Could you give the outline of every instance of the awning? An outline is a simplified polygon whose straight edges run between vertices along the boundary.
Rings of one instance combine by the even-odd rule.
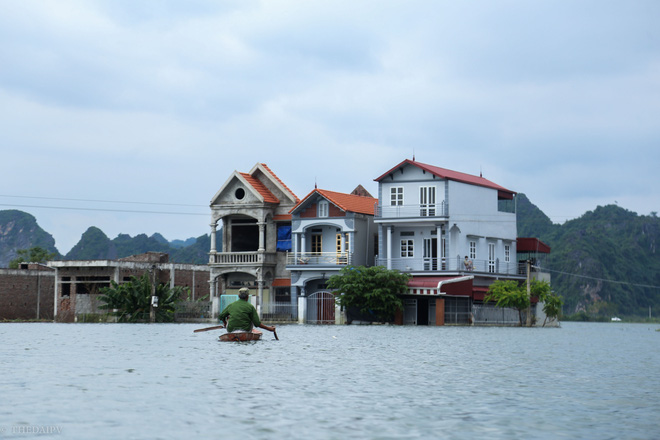
[[[290,287],[291,285],[291,280],[287,278],[288,279],[281,278],[277,278],[273,280],[272,287]]]
[[[408,281],[408,295],[451,295],[470,296],[472,292],[472,286],[473,276],[449,276],[447,277],[414,277]]]

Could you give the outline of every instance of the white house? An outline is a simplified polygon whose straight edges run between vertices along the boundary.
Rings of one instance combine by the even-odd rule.
[[[402,319],[403,323],[434,324],[440,325],[445,322],[468,323],[473,320],[473,305],[482,301],[489,284],[497,278],[521,279],[516,256],[516,234],[515,193],[484,178],[438,167],[411,160],[405,160],[377,178],[379,205],[375,219],[379,235],[377,264],[412,274]]]

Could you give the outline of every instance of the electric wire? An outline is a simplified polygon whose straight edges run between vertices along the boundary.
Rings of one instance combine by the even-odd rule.
[[[74,207],[52,206],[34,205],[12,204],[0,204],[0,206],[11,207],[34,208],[56,209],[65,210],[90,211],[115,212],[131,213],[150,214],[178,215],[201,216],[208,216],[208,213],[173,212],[169,211],[159,211],[137,210],[120,209],[102,208],[89,208]]]
[[[637,287],[656,289],[660,289],[660,286],[656,286],[643,284],[634,283],[622,281],[607,279],[582,275],[550,269],[546,267],[542,269],[534,266],[536,268],[544,271],[566,275],[580,278],[584,278],[593,280],[606,282],[632,286]]]

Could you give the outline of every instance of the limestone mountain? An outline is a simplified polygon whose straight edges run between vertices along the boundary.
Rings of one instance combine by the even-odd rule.
[[[24,212],[16,210],[2,210],[0,213],[0,267],[8,267],[9,262],[17,257],[17,250],[27,249],[38,246],[58,256],[60,255],[55,246],[55,242],[54,238],[39,226],[34,216]]]
[[[552,248],[546,267],[552,274],[552,289],[564,298],[564,314],[583,312],[593,316],[611,317],[617,315],[647,316],[650,309],[660,311],[660,258],[656,246],[660,240],[660,218],[654,215],[642,216],[615,205],[601,206],[561,225],[554,224],[521,193],[518,197],[518,236],[538,237]]]

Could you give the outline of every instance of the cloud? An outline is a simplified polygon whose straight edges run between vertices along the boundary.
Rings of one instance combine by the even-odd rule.
[[[349,192],[360,183],[376,196],[374,178],[406,158],[483,176],[515,191],[526,193],[535,204],[558,219],[573,218],[611,199],[640,214],[660,210],[660,192],[654,167],[659,161],[657,115],[660,111],[660,31],[655,22],[660,6],[657,2],[544,1],[462,2],[416,0],[407,2],[292,1],[97,1],[63,0],[57,4],[28,0],[7,3],[0,19],[0,131],[6,165],[0,183],[25,195],[109,200],[188,203],[205,206],[233,170],[247,171],[257,162],[265,162],[300,196],[308,193],[316,181],[321,188]],[[36,216],[41,223],[48,223],[59,242],[75,243],[84,229],[85,218],[108,233],[161,232],[171,239],[206,233],[207,219],[130,214],[103,214],[49,210]]]

